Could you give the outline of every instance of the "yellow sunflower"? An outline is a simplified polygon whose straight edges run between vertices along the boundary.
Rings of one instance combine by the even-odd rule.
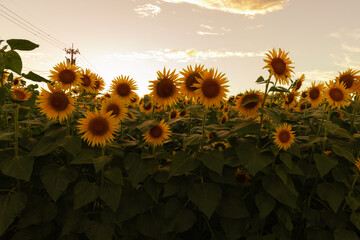
[[[248,173],[244,171],[239,168],[238,167],[235,173],[235,179],[237,183],[243,187],[249,186],[250,185],[250,181],[251,177]]]
[[[16,101],[20,101],[20,102],[28,100],[30,98],[31,94],[29,91],[24,88],[19,87],[15,87],[12,91],[12,98]]]
[[[331,82],[326,84],[327,86],[325,90],[325,97],[331,108],[338,108],[336,109],[342,108],[349,105],[351,102],[350,103],[351,98],[349,89],[346,89],[345,84],[344,82]]]
[[[218,141],[220,142],[214,142],[212,143],[212,147],[217,150],[222,151],[230,147],[230,144],[226,142],[222,141]]]
[[[201,78],[201,75],[204,71],[204,66],[202,65],[195,65],[194,70],[191,65],[186,67],[188,68],[186,69],[182,69],[184,70],[179,73],[183,75],[184,76],[178,79],[181,81],[180,86],[181,92],[190,99],[191,99],[196,97],[195,91],[197,88],[193,86],[193,84],[198,83],[197,78]]]
[[[264,62],[268,64],[262,68],[266,68],[270,70],[270,76],[274,76],[276,80],[278,80],[281,85],[285,84],[289,84],[289,78],[291,77],[291,73],[294,73],[292,69],[295,68],[289,65],[293,62],[287,57],[288,53],[279,49],[279,53],[277,53],[274,48],[272,51],[268,51],[268,53],[266,53],[267,59],[264,59]]]
[[[115,137],[114,135],[117,129],[117,121],[112,115],[111,117],[112,112],[103,113],[96,110],[95,112],[88,111],[85,115],[85,117],[78,120],[79,125],[78,126],[79,132],[84,134],[81,138],[87,142],[89,146],[93,147],[99,145],[102,147],[104,147],[108,141],[109,142],[113,141]]]
[[[309,102],[310,102],[313,107],[317,107],[321,102],[323,98],[323,87],[324,87],[323,83],[316,84],[315,82],[312,82],[312,86],[307,90],[308,96],[307,98]]]
[[[49,83],[48,85],[49,91],[42,89],[42,91],[38,98],[37,102],[40,109],[40,112],[46,115],[48,119],[52,120],[56,120],[58,118],[60,122],[66,119],[71,115],[74,110],[74,102],[73,98],[68,95],[59,85],[52,87]]]
[[[58,64],[53,68],[55,70],[50,70],[51,75],[48,77],[52,80],[58,84],[64,89],[68,89],[74,86],[78,85],[81,80],[81,75],[78,67],[67,62],[63,62]]]
[[[288,109],[292,109],[296,104],[296,98],[298,94],[298,92],[291,92],[286,95],[282,96],[282,97],[284,100],[283,104],[283,108]]]
[[[152,102],[148,101],[150,102],[145,103],[145,101],[141,101],[140,103],[139,101],[139,107],[140,111],[146,114],[148,114],[152,113],[153,107],[153,106]]]
[[[179,116],[183,118],[187,117],[189,115],[189,111],[185,110],[181,110],[183,111],[180,111]]]
[[[175,74],[175,70],[171,72],[170,71],[169,69],[167,72],[164,66],[163,72],[159,71],[157,73],[157,80],[151,81],[149,82],[152,83],[149,87],[149,89],[153,92],[149,93],[153,100],[154,104],[171,107],[177,103],[180,96],[177,79],[178,75],[179,74]]]
[[[134,80],[128,76],[124,76],[122,75],[120,76],[115,78],[112,82],[111,88],[112,94],[117,96],[123,101],[128,104],[136,93],[134,91],[138,89]]]
[[[135,107],[137,104],[139,100],[139,98],[138,94],[135,93],[131,98],[130,101],[130,105],[133,107]]]
[[[349,69],[341,73],[339,71],[339,75],[335,80],[335,81],[340,83],[344,83],[345,88],[350,90],[348,91],[352,92],[359,91],[360,85],[360,75],[356,75],[360,73],[360,72],[358,69],[356,72],[356,70],[349,68]]]
[[[94,86],[93,88],[95,93],[98,93],[102,91],[103,89],[104,91],[105,85],[104,79],[97,74],[93,74],[95,75]]]
[[[81,69],[80,74],[81,72],[81,80],[79,86],[83,91],[95,93],[96,92],[94,88],[95,87],[95,83],[96,75],[93,73],[92,73],[90,69],[84,69],[86,70]]]
[[[157,124],[151,128],[144,134],[143,135],[146,142],[151,145],[157,147],[155,146],[163,145],[164,142],[169,139],[171,132],[169,127],[165,122],[164,124],[164,120],[161,120],[160,123]]]
[[[19,87],[21,82],[25,82],[24,81],[21,77],[17,77],[13,79],[12,85],[15,87]]]
[[[201,74],[201,78],[197,78],[198,82],[192,85],[198,89],[194,91],[200,99],[200,103],[202,103],[205,107],[209,108],[214,106],[216,107],[220,107],[221,103],[225,100],[226,94],[229,90],[227,89],[229,85],[225,85],[228,81],[225,76],[225,74],[211,68],[210,70],[205,71]]]
[[[103,104],[102,105],[101,109],[101,113],[105,114],[103,113],[111,112],[111,116],[113,116],[118,122],[124,120],[127,115],[125,114],[128,112],[128,108],[125,107],[123,102],[117,97],[115,96],[110,97],[112,98],[107,98]]]
[[[179,112],[175,109],[171,111],[169,115],[169,119],[174,119],[178,117],[179,116]]]
[[[257,111],[261,106],[264,95],[259,91],[255,91],[251,91],[246,93],[238,97],[235,101],[236,106],[234,107],[237,111],[240,116],[248,117],[249,116],[253,116],[257,114]]]
[[[360,170],[360,158],[358,158],[356,162],[355,160],[355,165],[357,168],[359,172]]]
[[[228,120],[229,118],[227,114],[225,114],[219,119],[219,123],[222,125],[225,124]]]
[[[273,135],[274,141],[279,148],[280,149],[282,149],[287,150],[294,142],[294,131],[290,131],[292,130],[292,126],[287,124],[288,123],[283,123],[285,124],[280,125],[275,129],[276,133],[273,133],[274,137]]]
[[[296,81],[292,89],[292,91],[297,91],[301,88],[302,84],[305,80],[305,76],[303,73],[300,78],[296,80]]]
[[[303,112],[304,110],[312,108],[311,107],[311,103],[310,103],[306,101],[301,101],[298,105],[297,109],[299,112]]]
[[[300,95],[301,99],[307,99],[308,97],[308,91],[302,91]]]

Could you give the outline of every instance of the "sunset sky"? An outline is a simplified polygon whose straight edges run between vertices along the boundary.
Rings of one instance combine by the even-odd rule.
[[[0,39],[21,38],[31,40],[41,46],[32,52],[22,52],[24,67],[23,72],[33,71],[46,77],[53,66],[65,59],[64,46],[79,48],[81,54],[77,63],[82,67],[88,66],[105,79],[108,87],[115,76],[128,75],[137,81],[140,95],[148,92],[148,81],[156,79],[156,72],[165,68],[180,71],[188,65],[203,64],[208,68],[213,67],[226,74],[229,81],[231,95],[251,89],[263,90],[264,86],[255,84],[255,80],[261,75],[267,78],[267,71],[263,69],[265,54],[268,50],[280,48],[289,52],[289,58],[294,62],[294,80],[305,73],[307,86],[313,81],[324,81],[335,78],[339,72],[349,68],[360,69],[360,0],[180,0],[104,0],[100,1],[90,0],[73,1],[69,0],[56,1],[52,0],[0,0]],[[44,31],[35,35],[33,30],[27,31],[25,24],[33,28],[36,27]],[[45,40],[46,36],[51,37],[53,41]]]

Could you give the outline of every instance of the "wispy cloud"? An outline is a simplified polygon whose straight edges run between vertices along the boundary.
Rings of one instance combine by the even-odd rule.
[[[197,34],[202,35],[224,35],[224,33],[211,32],[197,31]]]
[[[211,30],[214,28],[208,25],[201,24],[200,27]]]
[[[264,26],[263,24],[258,24],[260,25],[246,27],[246,30],[252,30],[260,28]]]
[[[345,43],[343,43],[342,46],[343,49],[348,51],[351,52],[356,53],[360,53],[360,47],[350,46]]]
[[[150,16],[152,17],[157,15],[161,12],[161,8],[159,6],[151,4],[145,4],[143,5],[139,6],[133,10],[141,16],[139,17],[146,17]]]
[[[334,60],[334,64],[341,67],[346,68],[350,68],[359,69],[360,64],[360,60],[359,57],[350,55],[348,53],[344,53],[340,55],[336,54],[330,54],[330,58],[331,56]]]
[[[301,70],[301,74],[305,74],[305,77],[306,81],[304,82],[304,86],[310,86],[312,81],[315,81],[326,82],[334,78],[337,74],[337,72],[335,71],[327,71],[315,69],[316,70],[302,71]]]
[[[250,52],[232,51],[206,50],[195,50],[191,49],[187,50],[167,49],[163,49],[159,50],[153,50],[140,53],[141,52],[121,53],[110,54],[103,57],[108,58],[116,58],[120,60],[147,60],[151,59],[156,61],[165,62],[171,60],[180,62],[197,61],[212,59],[224,58],[233,57],[241,57],[239,58],[248,57],[264,57],[266,52]]]
[[[227,32],[230,32],[231,30],[230,28],[222,27],[220,33],[219,31],[215,31],[213,27],[208,25],[201,24],[200,26],[201,28],[206,29],[206,31],[202,31],[202,30],[197,31],[197,34],[202,35],[200,36],[208,35],[212,36],[211,35],[215,36],[219,35],[223,35]]]
[[[170,3],[187,3],[196,5],[203,8],[210,9],[218,10],[231,13],[237,14],[241,14],[249,16],[253,16],[257,14],[265,14],[269,12],[273,12],[274,11],[283,9],[284,5],[290,0],[221,0],[223,1],[215,0],[161,0]]]

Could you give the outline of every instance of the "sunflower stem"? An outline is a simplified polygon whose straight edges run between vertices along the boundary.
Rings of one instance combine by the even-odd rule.
[[[353,181],[349,192],[348,194],[348,198],[350,198],[352,194],[354,187],[358,179],[359,175],[359,171],[357,170],[356,169],[356,173]],[[342,210],[344,210],[346,205],[347,204],[344,204]]]
[[[272,108],[273,99],[273,95],[274,91],[272,91],[272,96],[270,100],[269,110],[270,109]],[[278,79],[276,79],[274,86],[275,88],[278,81]]]
[[[19,104],[16,104],[15,117],[15,157],[18,157],[19,153],[18,140],[19,129],[18,122],[19,108]]]
[[[103,186],[104,182],[104,165],[101,169],[101,186]],[[105,147],[102,147],[102,157],[106,156],[105,155]]]
[[[205,126],[207,111],[207,109],[204,110],[202,125],[202,134],[204,137],[205,133]]]
[[[327,120],[325,124],[324,131],[324,138],[322,144],[322,150],[323,154],[325,152],[325,148],[327,135],[327,131],[326,124],[328,124],[330,122],[331,114],[331,108],[329,107],[328,113]]]
[[[71,135],[70,122],[70,117],[68,117],[66,121],[67,121],[66,126],[66,135],[69,136]]]
[[[123,123],[121,119],[120,124],[121,134],[120,139],[123,139]]]
[[[258,141],[257,145],[260,146],[260,145],[262,134],[263,117],[264,115],[263,111],[261,111],[260,116],[260,125],[258,135]],[[265,90],[264,97],[263,101],[261,105],[261,109],[264,110],[265,102],[268,94],[268,90],[271,77],[271,75],[269,75],[269,77],[267,81],[266,80],[266,85]]]
[[[191,120],[192,122],[191,116],[191,112],[189,113],[189,117],[188,130],[188,135],[192,134],[191,133]]]
[[[354,128],[355,117],[356,113],[354,105],[352,108],[351,123],[350,129],[350,133],[351,135]]]
[[[154,117],[155,109],[155,106],[153,106],[151,116],[151,121]]]

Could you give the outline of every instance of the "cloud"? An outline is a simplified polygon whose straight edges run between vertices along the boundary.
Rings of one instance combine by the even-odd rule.
[[[351,52],[356,53],[360,53],[360,47],[358,47],[350,46],[345,43],[343,43],[342,46],[343,49],[348,51]]]
[[[146,17],[150,16],[152,17],[159,14],[161,12],[161,8],[158,6],[151,4],[145,4],[143,5],[139,6],[133,10],[141,16],[139,17]]]
[[[330,54],[330,55],[334,60],[334,64],[341,67],[346,68],[348,68],[359,69],[360,63],[360,58],[357,56],[353,56],[346,53],[344,53],[340,55],[338,54]]]
[[[211,32],[209,32],[197,31],[197,34],[202,35],[225,35],[223,33]]]
[[[221,0],[223,1],[215,0],[161,0],[169,3],[187,3],[191,4],[196,5],[203,8],[222,11],[237,14],[241,14],[249,16],[253,16],[257,14],[264,14],[275,11],[283,9],[284,5],[291,0]]]
[[[200,27],[211,30],[214,28],[208,25],[201,24]]]
[[[141,53],[137,52],[127,53],[118,53],[106,55],[105,58],[116,58],[120,60],[154,60],[164,62],[171,60],[180,62],[197,61],[212,59],[224,58],[233,57],[264,57],[266,52],[252,52],[230,51],[206,50],[195,50],[191,49],[187,50],[167,49],[162,49],[160,50],[154,50],[148,51]]]
[[[304,74],[305,74],[305,79],[304,86],[310,86],[312,81],[316,81],[326,82],[334,78],[337,74],[337,72],[335,71],[325,71],[314,69],[316,70],[302,71],[299,73]]]
[[[260,25],[246,27],[246,30],[252,30],[260,28],[264,26],[263,24],[258,24]]]
[[[223,32],[215,32],[213,31],[213,27],[208,25],[201,24],[200,27],[203,28],[204,28],[208,31],[197,31],[197,35],[198,34],[202,36],[207,35],[211,35],[215,36],[220,35],[224,35],[226,31],[227,32],[230,32],[231,30],[231,29],[224,27],[221,28],[221,31]],[[211,31],[213,32],[210,32]]]

